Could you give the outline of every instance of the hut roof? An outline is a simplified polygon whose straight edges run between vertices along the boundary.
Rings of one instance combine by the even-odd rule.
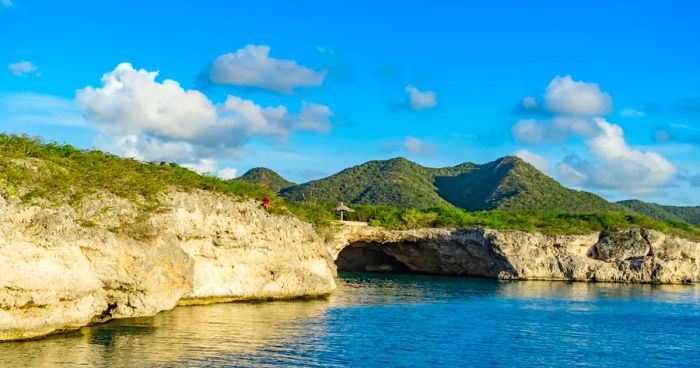
[[[345,206],[341,201],[335,209],[336,212],[354,212],[354,210],[346,206]]]

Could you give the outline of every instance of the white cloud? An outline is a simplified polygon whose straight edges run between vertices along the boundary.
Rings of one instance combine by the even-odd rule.
[[[434,145],[424,141],[415,137],[410,136],[406,138],[404,144],[404,148],[407,152],[418,155],[424,155],[428,156],[437,153],[437,147]]]
[[[171,161],[186,162],[197,161],[199,154],[195,146],[184,141],[168,141],[148,136],[130,135],[122,136],[112,137],[112,141],[98,143],[113,152],[122,156],[135,158],[140,160],[155,161]]]
[[[31,62],[23,60],[18,62],[9,64],[8,69],[15,75],[21,77],[27,76],[31,74],[38,76],[40,76],[40,73],[38,73],[38,67]],[[5,5],[8,6],[10,5]]]
[[[209,75],[212,82],[220,84],[228,84],[263,88],[285,93],[293,93],[295,88],[302,87],[313,87],[322,85],[327,72],[323,70],[317,71],[300,65],[293,60],[277,59],[269,56],[270,47],[265,45],[247,45],[235,52],[221,55],[214,60],[209,71]]]
[[[554,118],[546,120],[524,119],[519,120],[512,128],[512,133],[518,140],[529,143],[560,142],[565,140],[569,135],[579,135],[587,137],[594,135],[598,132],[598,128],[593,119],[581,117],[555,116]]]
[[[535,153],[528,150],[523,149],[515,152],[515,156],[516,156],[527,162],[531,164],[544,173],[547,174],[550,172],[550,163],[548,159]]]
[[[537,142],[542,142],[550,140],[550,131],[547,130],[545,124],[535,119],[521,119],[511,129],[514,136],[519,140],[532,143]]]
[[[200,139],[218,128],[217,113],[216,108],[206,96],[196,90],[184,90],[175,80],[166,79],[161,83],[154,81],[159,73],[147,71],[143,69],[135,70],[130,63],[121,63],[113,71],[103,74],[101,88],[87,87],[77,91],[76,98],[79,104],[84,108],[88,120],[115,135],[145,134],[169,138],[188,139]]]
[[[302,100],[302,107],[300,112],[297,116],[293,118],[293,127],[297,129],[323,132],[327,132],[331,130],[331,125],[329,120],[334,114],[328,106],[320,104],[310,103]]]
[[[228,127],[240,136],[259,135],[274,137],[281,140],[286,139],[289,133],[289,129],[286,118],[288,114],[286,107],[282,106],[268,107],[264,107],[250,100],[243,99],[236,96],[229,95],[226,100],[220,107],[221,120],[223,126]]]
[[[222,169],[217,172],[217,176],[222,179],[230,180],[235,178],[237,174],[237,168],[227,167]]]
[[[216,166],[216,161],[211,158],[205,158],[192,162],[182,163],[182,166],[189,168],[201,174],[211,174],[215,172]]]
[[[128,63],[121,63],[113,71],[103,74],[101,87],[87,87],[77,91],[76,100],[84,108],[87,120],[116,137],[133,136],[155,137],[163,141],[183,141],[191,144],[222,148],[238,146],[250,136],[266,136],[284,140],[293,129],[313,129],[327,131],[330,126],[328,119],[333,113],[327,106],[303,102],[300,114],[290,114],[285,106],[264,107],[252,101],[229,95],[224,103],[216,105],[199,91],[183,89],[175,80],[166,79],[161,82],[156,81],[159,72],[150,72],[144,69],[136,70]],[[149,142],[148,138],[139,141]]]
[[[645,117],[646,113],[642,111],[637,110],[630,108],[626,108],[621,111],[621,115],[625,117]]]
[[[409,100],[409,105],[412,109],[416,110],[420,110],[432,108],[437,105],[437,96],[436,92],[432,91],[422,91],[410,84],[405,87],[405,92],[409,93],[408,94]]]
[[[11,7],[13,5],[12,0],[0,0],[0,5],[6,6],[7,7]]]
[[[597,161],[593,163],[582,159],[574,155],[568,156],[558,167],[560,175],[568,181],[575,185],[582,185],[595,188],[620,190],[626,193],[646,194],[654,192],[674,179],[677,172],[676,168],[662,156],[655,152],[638,150],[628,146],[625,140],[622,128],[599,118],[594,120],[600,129],[600,133],[587,141],[590,153]]]
[[[586,116],[601,116],[609,112],[612,107],[612,98],[608,93],[602,92],[597,84],[578,81],[574,81],[570,75],[562,77],[556,77],[551,81],[544,94],[544,100],[546,108],[553,113],[563,115]]]
[[[557,165],[558,175],[566,181],[578,187],[616,190],[626,193],[651,193],[668,184],[676,177],[677,169],[660,154],[650,151],[644,151],[630,147],[625,140],[622,128],[601,118],[612,110],[612,99],[608,93],[601,91],[597,84],[578,81],[574,81],[569,75],[562,77],[556,77],[551,81],[544,94],[544,106],[551,117],[546,119],[524,119],[517,122],[512,129],[513,135],[520,141],[529,143],[564,142],[571,136],[581,137],[585,139],[590,160],[583,159],[574,153],[570,155]],[[621,113],[626,116],[642,116],[640,111],[626,109]],[[526,159],[527,155],[520,150],[523,159],[534,163],[536,158]],[[669,139],[661,133],[657,133],[657,139]],[[527,105],[524,99],[521,105]]]
[[[5,123],[26,124],[36,124],[70,126],[81,126],[85,125],[85,120],[83,116],[81,108],[72,100],[50,95],[40,94],[29,92],[21,92],[17,93],[0,93],[0,116]]]

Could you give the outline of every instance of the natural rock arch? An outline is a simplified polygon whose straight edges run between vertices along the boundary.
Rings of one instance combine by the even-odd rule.
[[[360,242],[349,244],[340,251],[335,261],[338,271],[370,272],[407,273],[411,272],[408,266],[383,250],[375,244]]]

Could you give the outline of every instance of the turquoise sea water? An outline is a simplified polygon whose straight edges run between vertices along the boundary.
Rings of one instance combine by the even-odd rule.
[[[343,274],[338,292],[327,300],[260,303],[238,303],[176,308],[149,318],[120,320],[41,340],[0,344],[0,365],[20,367],[87,366],[93,367],[190,366],[233,367],[237,366],[426,367],[462,366],[524,367],[563,366],[700,367],[700,287],[553,282],[502,282],[484,279],[407,275]]]

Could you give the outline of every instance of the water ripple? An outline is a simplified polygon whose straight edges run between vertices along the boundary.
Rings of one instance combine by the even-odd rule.
[[[397,275],[343,274],[338,292],[326,300],[261,303],[238,303],[176,308],[153,317],[120,320],[37,341],[0,344],[0,365],[16,367],[143,367],[204,366],[227,367],[362,367],[375,366],[398,367],[486,366],[639,366],[700,366],[700,288],[692,286],[665,286],[546,282],[505,282],[468,278]]]

